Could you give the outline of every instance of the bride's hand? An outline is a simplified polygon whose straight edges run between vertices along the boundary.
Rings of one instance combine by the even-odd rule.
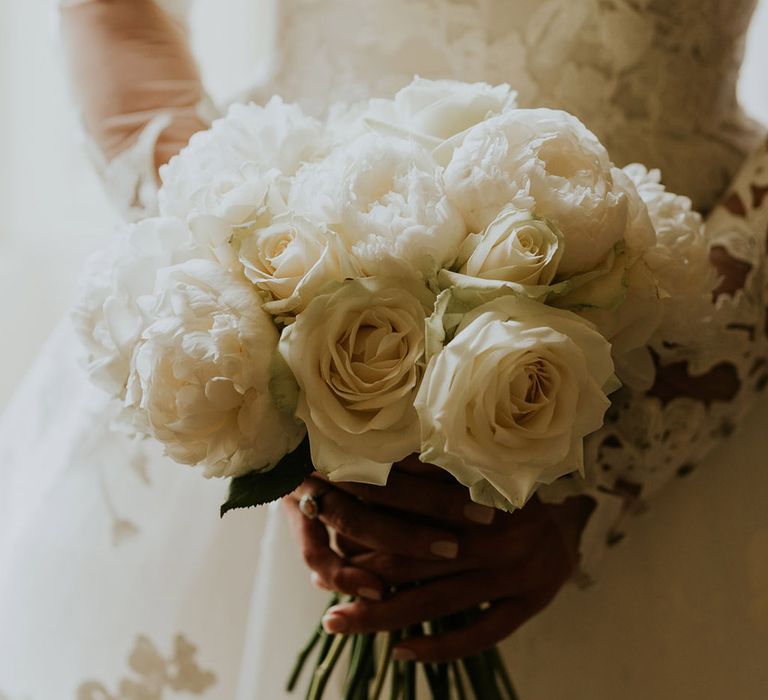
[[[317,533],[312,542],[304,538],[305,555],[318,585],[354,594],[347,586],[341,586],[327,572],[345,570],[373,576],[401,589],[379,602],[374,595],[362,596],[369,599],[334,606],[323,620],[328,632],[355,633],[397,629],[471,609],[488,602],[492,604],[464,628],[440,635],[400,642],[395,656],[426,661],[440,661],[474,654],[500,641],[546,606],[572,573],[577,562],[579,537],[594,504],[589,498],[570,499],[561,505],[548,505],[533,499],[524,509],[513,514],[492,511],[470,503],[466,489],[440,471],[409,460],[391,474],[387,488],[351,484],[336,484],[323,498],[322,520],[337,533],[337,555]],[[316,529],[318,521],[307,521],[295,504],[303,493],[322,493],[324,483],[310,479],[295,493],[289,508],[297,514],[299,527]],[[437,557],[430,543],[442,542],[438,549],[447,556]],[[334,566],[326,563],[334,556]],[[418,581],[416,588],[406,585]]]

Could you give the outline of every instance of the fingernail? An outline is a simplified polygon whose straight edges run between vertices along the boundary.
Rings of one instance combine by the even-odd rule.
[[[348,627],[348,621],[344,616],[338,613],[328,612],[322,619],[322,623],[325,631],[329,634],[339,634],[345,632]]]
[[[327,586],[325,586],[320,577],[318,573],[313,571],[310,576],[311,583],[316,587],[323,590],[328,590]]]
[[[464,508],[464,516],[470,521],[479,524],[487,525],[491,524],[494,519],[495,513],[495,509],[474,503],[469,503]]]
[[[382,596],[381,592],[373,588],[367,587],[360,587],[357,592],[359,597],[368,599],[376,601],[382,601]]]
[[[458,543],[446,540],[439,540],[432,543],[430,549],[433,555],[447,559],[455,559],[458,555]]]
[[[412,661],[416,659],[416,655],[411,649],[398,647],[393,650],[393,656],[395,660],[404,661]]]

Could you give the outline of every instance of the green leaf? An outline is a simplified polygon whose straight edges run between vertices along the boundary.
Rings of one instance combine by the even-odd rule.
[[[220,508],[222,518],[229,510],[253,507],[273,502],[294,491],[314,469],[311,458],[308,438],[305,438],[296,450],[282,458],[278,464],[268,471],[262,472],[255,471],[231,480],[228,499]]]

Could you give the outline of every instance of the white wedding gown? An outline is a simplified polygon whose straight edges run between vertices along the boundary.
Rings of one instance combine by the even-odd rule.
[[[314,590],[277,508],[241,511],[220,520],[217,512],[227,486],[165,459],[156,445],[133,440],[109,429],[114,408],[78,367],[79,345],[65,322],[49,341],[0,423],[0,700],[279,700],[294,654],[317,620],[325,595]],[[268,79],[253,89],[252,99],[261,100],[276,92],[320,113],[333,101],[389,94],[414,75],[513,83],[524,105],[545,104],[575,111],[602,138],[619,164],[636,159],[663,168],[667,185],[709,208],[728,186],[747,153],[757,150],[764,133],[738,110],[734,87],[752,0],[276,0],[275,50]],[[732,439],[726,439],[688,478],[677,480],[654,499],[652,513],[634,521],[630,538],[606,557],[596,585],[584,591],[572,587],[507,642],[504,649],[523,700],[704,699],[762,700],[768,692],[768,514],[763,505],[768,494],[765,441],[768,404],[763,398]],[[768,223],[763,188],[768,159],[762,151],[716,216],[735,219],[734,227]],[[645,496],[658,490],[676,472],[688,474],[687,460],[670,463],[657,473],[635,474]],[[675,418],[684,443],[698,441],[685,416],[697,412],[689,401],[674,415],[660,411],[657,420]],[[731,414],[737,423],[746,403],[710,409],[726,434]],[[142,178],[141,151],[124,160],[121,178]],[[700,444],[690,449],[693,460],[704,451]],[[668,435],[653,446],[662,454]]]

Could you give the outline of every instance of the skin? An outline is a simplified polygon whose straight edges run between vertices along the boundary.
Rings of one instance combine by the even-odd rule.
[[[359,597],[355,602],[333,606],[322,620],[327,632],[364,633],[399,629],[492,603],[468,625],[448,633],[402,642],[395,648],[395,658],[439,662],[472,655],[499,642],[549,604],[577,566],[579,537],[594,504],[590,498],[573,498],[560,505],[545,504],[534,498],[516,513],[505,513],[471,503],[467,490],[444,471],[409,458],[396,466],[386,487],[346,483],[330,484],[316,473],[282,501],[316,586]],[[308,520],[297,507],[303,494],[322,494],[320,518]]]
[[[189,48],[185,31],[151,0],[90,0],[60,9],[61,32],[68,68],[88,132],[108,159],[112,159],[132,144],[149,121],[158,113],[169,113],[173,120],[159,137],[155,154],[155,166],[159,168],[184,146],[195,132],[207,127],[197,114],[197,106],[204,94],[198,68]]]

